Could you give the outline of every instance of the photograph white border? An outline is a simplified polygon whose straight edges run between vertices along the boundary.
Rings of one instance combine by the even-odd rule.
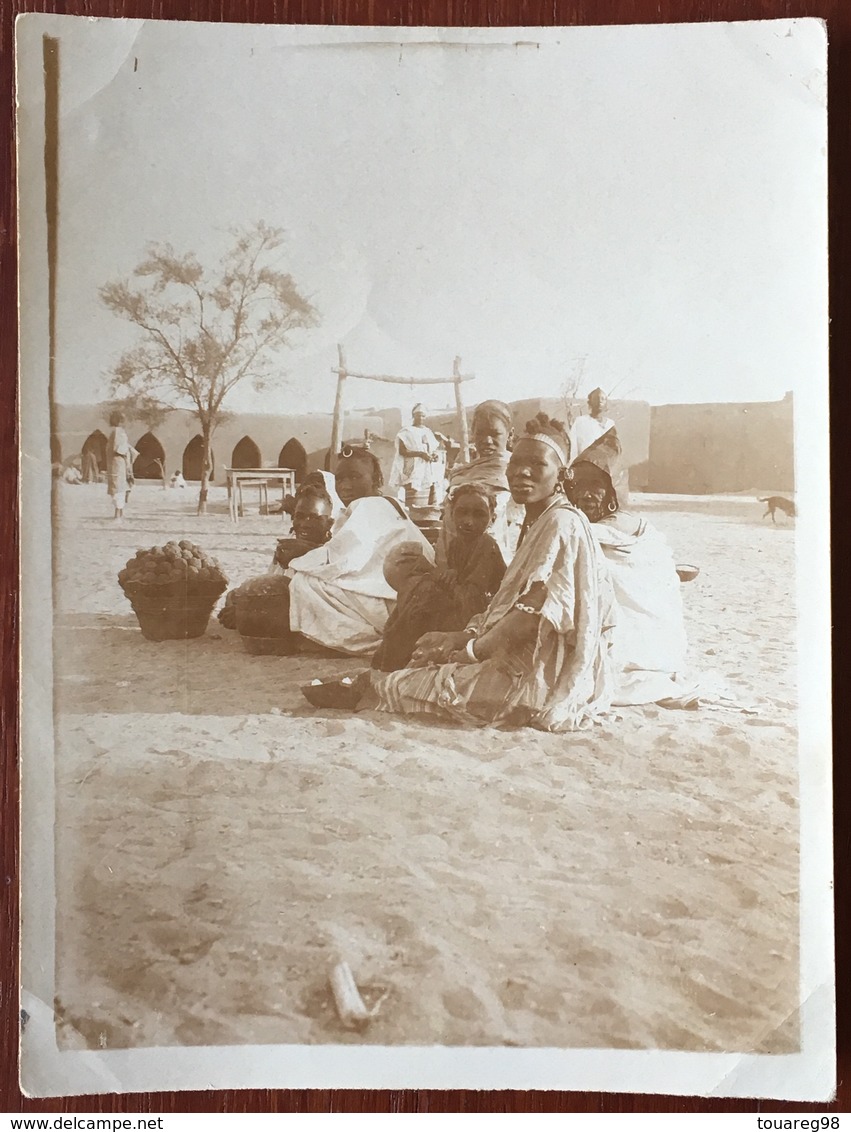
[[[817,364],[795,390],[798,652],[800,700],[801,958],[801,1052],[788,1055],[709,1054],[662,1051],[442,1047],[276,1046],[179,1047],[76,1052],[57,1049],[52,1005],[54,986],[54,844],[52,608],[44,596],[51,592],[51,547],[46,244],[41,36],[61,35],[66,22],[84,17],[29,14],[17,19],[20,344],[21,528],[22,1006],[30,1016],[21,1045],[21,1087],[30,1096],[202,1089],[301,1088],[578,1090],[828,1101],[835,1089],[831,783],[830,573],[826,243],[824,250],[824,335],[813,351]],[[632,29],[412,28],[269,26],[268,33],[283,44],[313,42],[529,41],[592,31],[629,35]],[[791,33],[820,37],[826,49],[825,25],[818,20],[785,20]],[[813,193],[824,199],[824,232],[827,239],[826,159],[814,174]],[[228,25],[197,25],[198,36],[228,37]]]

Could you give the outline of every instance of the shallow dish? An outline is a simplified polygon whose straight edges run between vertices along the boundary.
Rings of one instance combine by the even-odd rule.
[[[676,571],[681,582],[688,582],[697,578],[700,573],[700,568],[694,565],[688,564],[676,564]]]

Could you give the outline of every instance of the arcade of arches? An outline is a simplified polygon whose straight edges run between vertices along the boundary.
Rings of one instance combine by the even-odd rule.
[[[296,474],[297,481],[303,478],[306,473],[308,459],[306,450],[296,438],[290,438],[280,450],[275,467],[292,469]],[[251,437],[246,435],[240,439],[233,449],[229,466],[236,469],[260,468],[264,466],[259,446]],[[182,470],[185,480],[200,481],[203,443],[201,436],[197,434],[184,449]],[[212,470],[210,478],[213,479],[215,474],[215,457],[211,449]],[[157,444],[156,438],[146,434]]]
[[[164,445],[153,432],[148,431],[133,444],[138,453],[133,465],[133,476],[139,480],[168,478],[175,469],[168,463]],[[298,438],[291,437],[281,448],[276,461],[270,468],[286,468],[295,471],[297,481],[301,480],[307,472],[308,454]],[[247,434],[239,440],[231,454],[230,467],[239,469],[260,468],[264,466],[259,445]],[[186,481],[201,481],[203,439],[199,433],[191,439],[183,451],[180,468]],[[99,473],[106,471],[107,437],[99,428],[86,437],[80,455],[93,457]],[[210,480],[215,478],[215,455],[211,448],[210,455],[211,465]]]

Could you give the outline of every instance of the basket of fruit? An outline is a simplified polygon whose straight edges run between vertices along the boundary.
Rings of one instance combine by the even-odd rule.
[[[119,584],[133,607],[143,634],[147,639],[157,641],[194,638],[203,635],[216,602],[227,585],[227,580],[217,560],[206,555],[202,548],[186,540],[144,550],[139,549],[118,576]]]
[[[291,632],[289,625],[288,578],[282,574],[267,574],[249,580],[233,591],[232,600],[236,626],[241,636],[246,651],[255,655],[273,654],[278,655],[289,655],[296,651],[299,636]]]

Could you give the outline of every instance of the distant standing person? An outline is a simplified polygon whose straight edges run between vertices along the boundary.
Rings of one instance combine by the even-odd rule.
[[[404,487],[405,502],[408,507],[422,507],[433,506],[441,502],[442,494],[443,463],[440,452],[440,442],[431,429],[425,425],[426,411],[422,404],[416,404],[412,412],[412,425],[401,429],[396,438],[396,451],[390,477],[390,486],[394,491]]]
[[[111,429],[107,442],[106,464],[107,468],[107,485],[108,495],[112,498],[115,511],[114,517],[117,522],[122,520],[128,492],[134,481],[132,469],[133,460],[137,454],[135,449],[131,446],[124,426],[126,417],[119,411],[113,411],[108,418]]]
[[[579,416],[573,423],[570,434],[572,459],[575,463],[583,452],[602,437],[606,432],[615,427],[614,421],[607,417],[608,399],[602,388],[596,388],[587,397],[589,413]]]

